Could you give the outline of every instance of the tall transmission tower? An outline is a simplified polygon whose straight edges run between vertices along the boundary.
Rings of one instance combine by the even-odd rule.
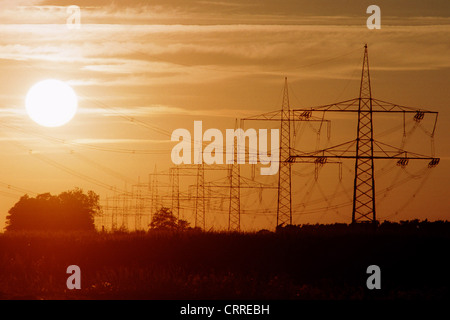
[[[279,163],[278,189],[277,220],[277,225],[281,225],[292,224],[292,210],[291,187],[292,189],[291,180],[291,162],[287,161],[291,154],[291,145],[290,140],[291,136],[290,123],[290,110],[288,86],[287,78],[285,78],[285,83],[283,93],[283,98],[281,114],[281,123]]]
[[[240,164],[237,163],[237,143],[234,143],[234,148],[233,152],[235,161],[229,165],[230,193],[229,216],[228,230],[233,231],[240,232],[240,200],[241,196],[240,189],[241,189],[240,182],[241,182],[240,175]],[[238,126],[238,122],[236,118],[235,125],[235,131]]]
[[[205,195],[205,185],[204,164],[200,164],[202,165],[198,165],[197,172],[197,183],[195,203],[195,227],[198,227],[205,231],[206,222],[206,218]]]
[[[372,113],[372,100],[368,56],[367,45],[365,45],[364,50],[363,66],[362,71],[360,89],[358,113],[358,120],[355,170],[352,223],[358,220],[376,220],[375,207],[375,192],[374,169],[373,128]]]
[[[275,121],[280,123],[280,138],[278,184],[277,215],[277,226],[287,225],[292,224],[292,196],[291,172],[293,162],[291,159],[292,149],[291,138],[292,132],[290,124],[299,121],[318,122],[322,123],[325,122],[330,123],[329,120],[313,116],[311,111],[307,110],[292,110],[290,106],[288,84],[287,78],[285,78],[283,92],[282,109],[254,116],[243,118],[242,121]],[[295,161],[296,162],[315,162],[307,159]],[[295,135],[295,126],[294,133]]]
[[[373,120],[374,113],[401,113],[405,114],[414,113],[414,120],[420,122],[427,113],[435,116],[434,127],[431,136],[434,136],[438,112],[406,107],[373,98],[370,79],[368,51],[367,45],[365,45],[359,97],[354,99],[323,106],[306,109],[297,109],[296,112],[316,111],[325,112],[356,112],[358,117],[357,130],[357,139],[325,149],[308,153],[296,150],[289,158],[289,162],[293,163],[307,159],[326,159],[330,158],[347,159],[355,159],[355,169],[352,216],[352,223],[365,222],[376,222],[375,191],[374,160],[381,159],[397,159],[399,165],[406,166],[409,160],[429,160],[429,168],[438,165],[440,158],[409,152],[400,148],[391,146],[374,139]]]

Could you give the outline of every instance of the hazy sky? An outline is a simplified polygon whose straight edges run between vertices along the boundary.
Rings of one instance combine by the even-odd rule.
[[[234,129],[235,119],[279,109],[284,77],[288,76],[292,107],[310,107],[357,97],[364,43],[368,43],[374,97],[403,105],[440,111],[434,149],[442,161],[425,181],[422,176],[426,163],[403,170],[396,168],[395,162],[377,164],[380,188],[378,213],[379,219],[449,219],[449,193],[448,189],[450,120],[448,114],[450,63],[450,1],[298,1],[192,1],[180,0],[158,1],[0,1],[0,116],[0,143],[3,153],[0,183],[0,223],[2,227],[8,210],[25,191],[58,193],[77,186],[95,190],[104,198],[112,195],[111,187],[131,191],[133,183],[146,182],[154,168],[167,171],[170,166],[171,132],[179,127],[193,130],[193,120],[204,120],[203,128]],[[352,162],[344,166],[342,184],[336,178],[335,169],[326,169],[315,184],[313,167],[300,167],[294,176],[295,202],[294,223],[349,222],[351,217],[348,195],[351,191]],[[34,83],[47,78],[56,78],[70,83],[79,96],[80,108],[75,118],[66,126],[51,129],[40,127],[29,119],[24,110],[25,94]],[[276,195],[266,190],[269,203],[258,203],[258,189],[244,191],[243,202],[243,228],[275,227]],[[326,132],[321,138],[321,145],[342,142],[348,132],[350,139],[356,132],[355,122],[350,118],[335,115],[332,120],[331,140],[327,141]],[[418,128],[411,127],[408,145],[424,153],[430,153],[430,140],[426,133],[432,124],[428,119]],[[388,132],[391,125],[399,130],[382,137],[386,143],[401,145],[402,119],[382,117],[374,123]],[[296,149],[316,148],[315,125],[303,124],[298,128]],[[381,7],[381,30],[368,30],[366,9],[371,3]],[[223,213],[207,215],[207,225],[225,229],[227,200],[213,201],[212,207],[222,205]],[[78,5],[81,9],[81,29],[69,30],[66,25],[68,5]],[[169,178],[160,176],[161,195],[168,191]],[[274,127],[273,123],[248,124],[263,127]],[[189,221],[192,214],[187,208],[183,213]],[[409,176],[410,180],[406,183],[396,183]],[[393,192],[382,191],[392,186]]]

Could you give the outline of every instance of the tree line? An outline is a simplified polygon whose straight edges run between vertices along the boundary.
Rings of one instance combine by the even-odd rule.
[[[27,194],[21,197],[17,203],[9,210],[6,219],[6,231],[94,231],[95,227],[94,220],[95,216],[101,214],[101,207],[99,202],[100,196],[91,190],[85,193],[79,187],[75,189],[63,192],[57,195],[53,195],[46,193],[31,197]],[[182,231],[192,229],[188,221],[175,217],[170,209],[162,206],[157,212],[153,214],[151,222],[148,227],[152,230],[175,231]]]

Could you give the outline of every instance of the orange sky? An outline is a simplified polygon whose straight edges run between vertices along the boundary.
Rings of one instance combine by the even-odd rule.
[[[377,163],[379,200],[378,218],[396,220],[415,219],[448,219],[450,193],[447,180],[450,172],[448,144],[450,126],[448,113],[450,64],[450,10],[448,1],[378,1],[382,14],[381,30],[368,30],[365,24],[368,1],[130,1],[128,2],[93,1],[0,1],[0,117],[0,143],[3,152],[0,183],[0,225],[4,225],[6,213],[26,190],[35,193],[58,193],[76,187],[95,190],[104,198],[112,195],[111,187],[130,190],[138,181],[145,182],[154,168],[167,171],[171,165],[170,152],[175,143],[170,141],[170,133],[177,128],[193,129],[193,120],[203,120],[203,128],[234,129],[235,119],[279,109],[284,76],[288,76],[292,107],[310,107],[357,97],[364,42],[369,44],[373,97],[407,106],[429,109],[440,112],[435,142],[436,153],[442,160],[427,179],[412,179],[390,192],[383,191],[409,175],[413,176],[426,167],[426,163],[410,165],[407,172],[398,172],[394,162]],[[351,210],[348,197],[352,187],[352,161],[344,165],[342,185],[337,178],[336,167],[323,168],[318,181],[314,184],[314,167],[298,166],[294,175],[294,223],[351,222]],[[68,82],[79,95],[79,112],[69,124],[59,128],[42,128],[29,119],[24,110],[25,94],[34,83],[47,78],[56,78]],[[258,190],[246,190],[242,202],[242,229],[274,228],[276,220],[276,194],[266,190],[260,204]],[[356,124],[351,118],[333,115],[330,142],[323,132],[320,147],[328,146],[351,139],[356,132]],[[208,228],[223,229],[227,227],[227,204],[215,199],[206,219]],[[316,148],[315,125],[301,124],[295,148],[309,150]],[[423,153],[430,153],[430,140],[419,127],[405,146]],[[65,24],[67,18],[66,5],[80,5],[82,14],[81,29],[69,30]],[[382,117],[375,121],[375,136],[401,123],[402,119]],[[385,143],[400,145],[402,128],[382,138]],[[249,126],[273,128],[275,124],[259,123]],[[192,212],[187,209],[181,213],[192,222]],[[194,180],[184,180],[185,193]],[[168,185],[169,179],[160,177],[160,185]],[[428,130],[431,123],[424,120],[423,127]],[[277,179],[259,180],[270,184]],[[211,180],[226,176],[206,176]],[[246,166],[243,174],[251,175]]]

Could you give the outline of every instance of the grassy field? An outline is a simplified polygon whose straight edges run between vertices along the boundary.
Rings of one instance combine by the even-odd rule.
[[[238,234],[190,232],[175,233],[161,232],[139,233],[51,233],[10,233],[0,234],[0,299],[448,299],[450,284],[450,260],[448,256],[450,240],[449,223],[422,225],[388,225],[375,231],[369,230],[353,229],[347,226],[307,226],[293,230],[275,233],[267,232]],[[81,268],[81,290],[67,290],[66,285],[66,267],[76,264]],[[382,289],[373,291],[366,289],[367,267],[373,264],[380,266]]]

